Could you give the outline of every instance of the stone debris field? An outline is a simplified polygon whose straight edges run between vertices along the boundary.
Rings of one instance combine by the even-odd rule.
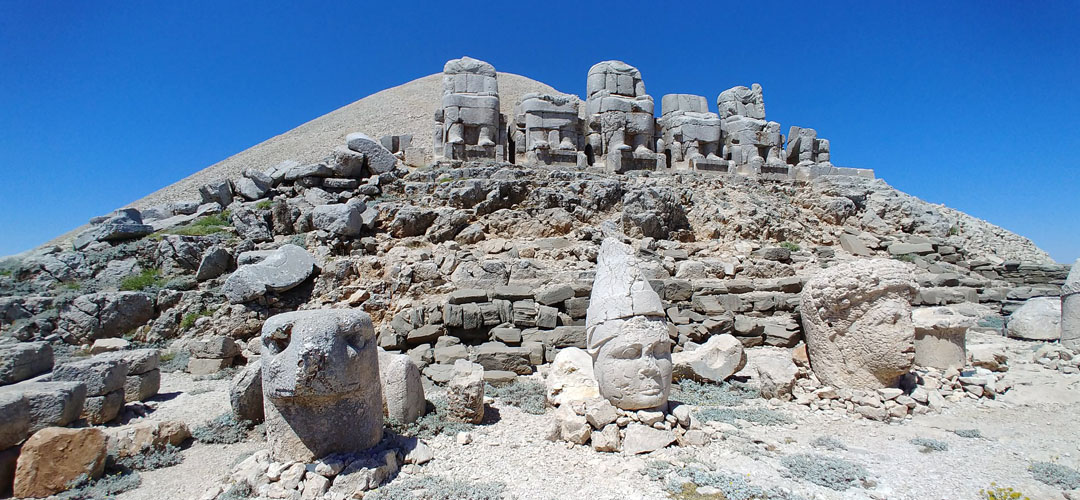
[[[813,129],[767,121],[761,85],[721,90],[713,112],[706,96],[669,93],[654,101],[639,70],[621,61],[605,61],[588,68],[585,100],[465,57],[446,62],[443,72],[369,97],[238,155],[33,251],[0,260],[0,498],[128,499],[713,499],[717,500],[872,499],[1080,499],[1080,264],[1058,264],[1029,240],[961,212],[896,191],[868,169],[834,166],[830,143]],[[424,102],[386,100],[401,93]],[[345,130],[359,121],[383,125]]]

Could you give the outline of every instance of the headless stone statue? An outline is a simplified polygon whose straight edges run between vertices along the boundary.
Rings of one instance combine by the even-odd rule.
[[[434,142],[436,153],[448,159],[463,160],[473,158],[486,158],[497,159],[497,147],[501,142],[498,86],[496,71],[491,64],[468,57],[448,61],[444,67],[442,107],[437,111]]]

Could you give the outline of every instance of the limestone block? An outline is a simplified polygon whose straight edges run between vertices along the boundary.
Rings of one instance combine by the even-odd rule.
[[[676,436],[672,431],[655,429],[638,423],[631,423],[626,427],[625,434],[622,443],[622,452],[627,455],[632,455],[652,452],[663,448],[676,441]]]
[[[584,444],[589,441],[591,434],[592,428],[584,416],[579,415],[572,409],[568,406],[562,406],[557,409],[554,416],[556,420],[561,438],[566,441],[579,445]]]
[[[390,421],[402,423],[412,423],[425,414],[426,402],[420,370],[408,355],[390,353],[380,349],[378,354],[380,378],[383,400],[383,408],[384,416]]]
[[[312,213],[312,224],[316,228],[337,236],[351,237],[360,235],[364,228],[363,213],[366,209],[366,204],[353,198],[349,203],[339,203],[316,206]]]
[[[1071,269],[1061,290],[1061,345],[1074,350],[1080,350],[1080,259],[1076,260]]]
[[[454,374],[447,387],[448,420],[477,424],[483,420],[484,414],[484,368],[480,365],[464,360],[457,360],[454,364]]]
[[[103,429],[106,439],[108,449],[116,456],[121,458],[140,454],[149,450],[163,448],[167,445],[179,446],[191,436],[190,430],[184,422],[178,421],[155,421],[143,420],[135,423],[117,427],[107,427]]]
[[[85,400],[80,417],[92,425],[100,425],[111,421],[117,417],[120,411],[124,407],[125,395],[123,388],[104,395],[98,396],[88,396]]]
[[[29,432],[32,433],[43,428],[55,426],[61,427],[65,426],[79,418],[86,398],[86,386],[80,382],[32,382],[29,381],[1,388],[0,392],[21,393],[27,402],[30,421]]]
[[[508,371],[521,375],[529,375],[533,370],[530,361],[530,352],[526,349],[519,347],[510,347],[498,342],[488,342],[478,346],[474,353],[473,361],[482,366],[485,370]]]
[[[915,329],[915,354],[914,363],[918,366],[941,369],[939,370],[961,369],[965,366],[968,358],[966,351],[966,332],[975,322],[974,318],[962,315],[947,307],[913,309],[912,318]]]
[[[590,355],[582,349],[571,347],[560,350],[553,360],[551,368],[545,380],[547,399],[548,403],[554,406],[568,405],[576,401],[586,401],[600,396],[598,385],[593,372],[592,359]]]
[[[0,385],[11,384],[28,379],[51,370],[53,366],[53,351],[48,342],[21,342],[15,344],[0,346]]]
[[[88,396],[102,396],[124,388],[128,369],[127,363],[109,355],[100,355],[63,364],[53,370],[52,381],[75,381],[85,384]]]
[[[145,373],[132,375],[128,375],[125,382],[124,391],[125,402],[145,401],[157,395],[160,387],[160,370],[152,370]]]
[[[198,376],[209,375],[215,373],[232,366],[233,358],[190,358],[186,370],[190,374]]]
[[[16,469],[14,487],[14,495],[19,498],[32,497],[45,497],[67,490],[73,481],[99,478],[103,473],[106,456],[106,439],[101,430],[94,428],[71,429],[67,428],[49,427],[34,434],[22,447]]]
[[[230,404],[234,417],[238,420],[244,420],[254,422],[262,422],[264,418],[264,408],[261,369],[261,359],[256,359],[245,366],[240,372],[235,375],[230,383]]]
[[[706,382],[721,382],[742,369],[746,363],[746,358],[741,341],[729,334],[711,336],[706,343],[694,349],[671,354],[673,366],[673,377],[677,379],[690,379]]]
[[[16,445],[27,437],[31,424],[31,418],[29,402],[20,392],[6,391],[0,393],[0,450]]]
[[[916,287],[913,275],[906,265],[898,261],[879,259],[844,262],[819,272],[806,283],[800,295],[801,316],[811,364],[815,373],[822,382],[840,388],[874,389],[894,386],[901,375],[909,370],[914,360],[914,326],[911,319],[911,304]]]
[[[261,335],[262,379],[267,437],[272,459],[279,461],[309,461],[335,452],[358,452],[374,446],[383,437],[382,394],[379,375],[375,333],[369,315],[357,310],[328,309],[290,312],[273,316],[264,323]],[[349,433],[340,432],[340,422],[349,422]]]
[[[347,145],[350,150],[363,154],[366,161],[370,173],[375,174],[381,174],[391,171],[395,167],[397,160],[390,151],[385,148],[377,141],[362,133],[356,132],[346,135],[346,141]]]
[[[315,266],[314,258],[303,248],[296,245],[286,244],[271,253],[259,263],[242,265],[225,280],[222,291],[232,304],[250,301],[262,296],[269,291],[280,292],[288,290],[300,284],[310,276]]]

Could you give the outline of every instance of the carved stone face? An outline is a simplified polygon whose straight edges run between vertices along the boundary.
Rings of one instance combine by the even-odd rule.
[[[629,319],[609,321],[597,326],[593,338],[606,339],[594,352],[594,372],[602,395],[616,406],[626,410],[648,409],[663,406],[667,401],[671,385],[672,369],[670,339],[666,322],[661,319],[642,317],[634,317]]]
[[[263,381],[265,394],[272,399],[323,397],[352,393],[362,389],[364,384],[377,379],[377,355],[373,329],[370,319],[366,314],[316,314],[307,310],[273,316],[264,325],[261,337],[263,360]]]

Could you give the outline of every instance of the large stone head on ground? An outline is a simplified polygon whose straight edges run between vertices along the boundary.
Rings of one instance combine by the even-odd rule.
[[[661,301],[646,280],[631,247],[611,238],[604,240],[598,255],[596,272],[586,322],[588,351],[593,360],[593,369],[601,395],[620,408],[630,410],[661,407],[666,404],[671,385],[672,369],[669,326],[665,320]]]
[[[382,401],[374,330],[369,316],[365,312],[350,310],[311,310],[286,313],[271,317],[264,325],[261,336],[263,354],[262,374],[267,430],[271,453],[275,460],[309,461],[336,452],[356,452],[372,447],[381,439],[383,426]]]
[[[822,271],[807,282],[801,294],[801,317],[812,369],[822,382],[841,388],[878,388],[894,386],[900,376],[908,371],[913,363],[915,350],[914,343],[915,335],[910,302],[917,289],[911,271],[900,261],[876,259],[846,262]]]

